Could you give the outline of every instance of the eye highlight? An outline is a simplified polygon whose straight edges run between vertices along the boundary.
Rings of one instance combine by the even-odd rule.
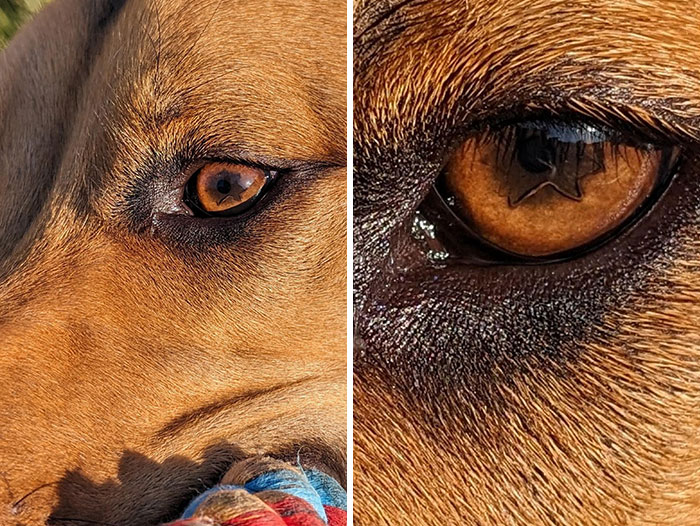
[[[244,212],[254,205],[264,193],[276,176],[276,172],[258,167],[239,163],[225,162],[212,162],[206,164],[194,173],[186,185],[183,200],[195,215],[203,217],[236,215]]]
[[[586,247],[611,234],[636,216],[667,178],[669,167],[677,157],[675,149],[623,142],[604,130],[592,126],[539,122],[522,122],[470,138],[461,144],[449,160],[436,188],[441,197],[471,236],[487,246],[508,255],[525,258],[548,258]]]

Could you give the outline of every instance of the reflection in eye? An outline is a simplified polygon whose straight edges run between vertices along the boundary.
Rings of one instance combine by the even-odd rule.
[[[665,177],[669,158],[672,154],[669,150],[648,145],[628,145],[610,139],[607,132],[590,126],[525,122],[466,140],[451,157],[437,186],[440,193],[464,225],[479,239],[503,252],[530,258],[565,253],[587,245],[610,233],[634,216]]]
[[[238,163],[212,162],[205,165],[192,176],[185,189],[184,201],[196,215],[204,216],[225,215],[234,215],[239,214],[247,210],[259,199],[275,176],[275,172],[256,167]]]

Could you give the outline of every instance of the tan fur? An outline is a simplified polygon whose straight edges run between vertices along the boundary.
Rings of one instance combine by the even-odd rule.
[[[370,2],[361,2],[356,8],[355,114],[362,117],[354,120],[355,136],[362,140],[370,136],[385,137],[387,124],[397,129],[403,124],[419,124],[426,113],[438,106],[448,114],[455,110],[456,94],[466,89],[467,98],[476,108],[491,100],[505,99],[514,91],[546,95],[555,87],[558,92],[576,91],[577,97],[568,103],[574,108],[597,116],[596,107],[634,98],[638,115],[652,119],[644,108],[659,106],[666,117],[687,120],[700,117],[700,111],[692,99],[700,82],[696,43],[700,31],[694,22],[700,17],[700,4],[679,0],[668,2],[629,0],[622,2],[599,1],[582,4],[560,0],[499,0],[495,2],[454,0],[449,2],[408,2],[399,10],[402,20],[396,15],[389,17],[383,31],[388,34],[395,24],[401,27],[400,38],[387,38],[376,44],[365,27],[362,16]],[[697,129],[688,127],[682,131],[697,138]],[[587,85],[580,83],[582,75],[590,78]],[[550,76],[556,76],[556,82],[542,82]]]
[[[275,0],[222,2],[136,1],[118,5],[110,16],[108,2],[55,0],[0,54],[0,275],[3,279],[0,289],[0,525],[40,525],[52,512],[56,524],[67,518],[122,524],[152,524],[172,517],[191,495],[235,458],[254,453],[311,455],[342,475],[345,446],[345,4]],[[265,210],[237,242],[192,246],[165,239],[154,229],[133,230],[126,219],[124,197],[149,155],[171,152],[186,136],[200,140],[204,157],[208,148],[237,148],[249,157],[323,163],[323,172],[303,181]],[[303,444],[319,444],[319,454]]]
[[[426,425],[425,411],[436,412],[434,405],[416,406],[422,387],[418,386],[410,399],[378,375],[358,369],[355,382],[355,516],[358,526],[418,524],[513,525],[696,525],[700,519],[700,367],[700,248],[697,225],[688,225],[680,235],[683,248],[654,269],[652,288],[606,314],[602,333],[613,337],[576,342],[576,360],[552,369],[531,368],[512,379],[512,385],[494,384],[493,398],[502,399],[502,414],[460,399],[442,405],[434,416],[441,426]],[[633,108],[634,117],[663,129],[656,114],[673,123],[676,136],[693,140],[700,135],[700,49],[700,2],[641,0],[578,2],[551,0],[450,1],[406,2],[376,31],[372,28],[369,1],[356,5],[355,108],[355,152],[392,152],[409,133],[418,135],[428,115],[440,114],[447,123],[460,104],[475,112],[488,101],[510,100],[512,92],[530,93],[537,107],[548,107],[553,94],[564,94],[565,105],[587,116],[600,117],[600,108],[622,103]]]

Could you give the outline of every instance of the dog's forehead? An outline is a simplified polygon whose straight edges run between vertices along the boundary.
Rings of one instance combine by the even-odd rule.
[[[93,91],[96,105],[104,107],[106,119],[124,118],[141,127],[172,128],[160,130],[163,134],[196,132],[218,139],[223,137],[265,155],[288,158],[321,160],[343,156],[345,103],[344,34],[336,22],[339,3],[335,0],[319,2],[291,2],[287,0],[272,0],[261,3],[209,0],[202,2],[155,2],[131,2],[126,5],[105,42]],[[324,38],[310,39],[308,35],[324,31]]]
[[[465,0],[416,2],[391,2],[364,2],[356,8],[355,62],[357,94],[356,111],[375,117],[360,120],[360,135],[382,136],[392,126],[400,128],[424,121],[429,113],[437,108],[447,114],[458,106],[482,104],[497,105],[515,94],[524,99],[536,96],[565,98],[575,96],[609,106],[619,102],[657,109],[669,118],[697,119],[700,114],[700,52],[696,44],[700,36],[700,5],[695,2],[650,0],[572,2],[565,0]]]

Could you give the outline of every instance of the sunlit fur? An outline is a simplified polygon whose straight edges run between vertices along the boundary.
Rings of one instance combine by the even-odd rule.
[[[700,366],[700,234],[696,220],[678,232],[679,248],[653,265],[648,287],[610,310],[589,339],[571,344],[576,358],[548,369],[523,366],[521,374],[493,386],[492,399],[499,399],[498,410],[457,397],[436,407],[429,399],[429,377],[408,396],[376,373],[358,370],[355,382],[355,523],[364,526],[412,524],[490,526],[519,525],[696,525],[700,516]],[[620,103],[629,108],[619,121],[644,123],[687,143],[700,136],[700,2],[693,1],[639,0],[576,2],[553,0],[405,1],[379,23],[373,16],[377,3],[363,2],[356,6],[355,105],[355,154],[389,156],[409,132],[429,141],[431,130],[421,128],[438,106],[444,115],[472,110],[529,97],[534,106],[564,108],[608,122]]]
[[[346,242],[345,97],[345,3],[336,1],[126,1],[55,0],[17,35],[0,57],[0,459],[0,525],[42,525],[53,512],[54,524],[79,524],[81,519],[113,524],[153,524],[172,517],[192,495],[222,474],[231,461],[253,451],[314,457],[341,478],[344,470],[346,394],[345,333]],[[232,243],[200,236],[198,244],[131,223],[127,209],[150,205],[126,200],[149,159],[162,160],[186,141],[222,150],[234,145],[254,160],[269,158],[318,163],[316,174],[298,178],[284,196],[265,206]],[[157,182],[165,174],[146,174]]]

